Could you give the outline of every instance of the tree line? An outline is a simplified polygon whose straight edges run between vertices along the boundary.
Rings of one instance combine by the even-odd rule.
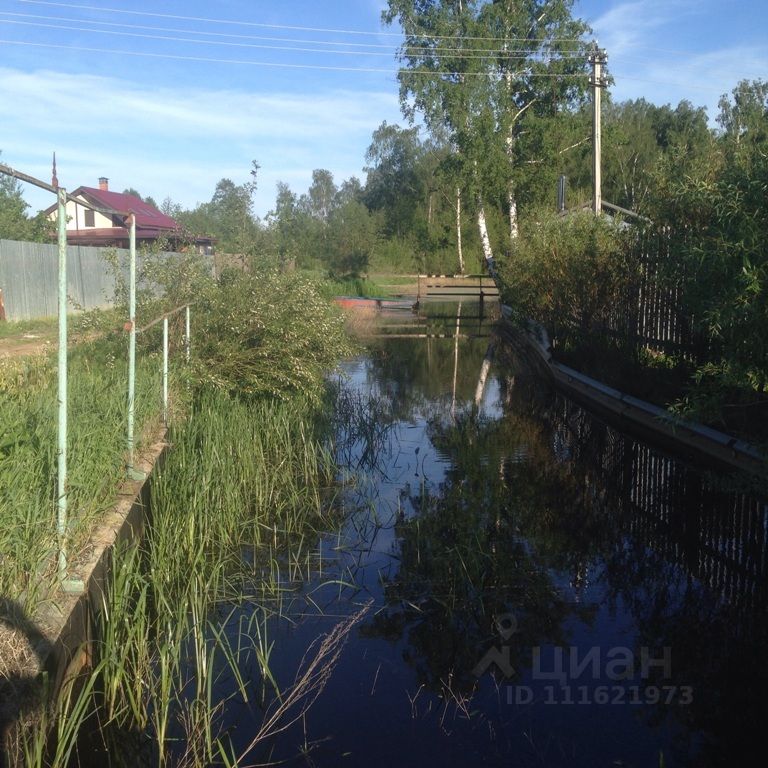
[[[358,275],[370,271],[477,271],[489,258],[512,256],[527,225],[555,207],[558,176],[567,177],[569,208],[579,207],[591,198],[591,121],[588,25],[573,15],[571,0],[389,0],[382,19],[403,30],[398,77],[404,126],[383,123],[373,132],[362,179],[336,180],[328,169],[314,169],[310,188],[302,194],[279,182],[273,209],[262,219],[255,215],[253,201],[258,182],[259,164],[254,160],[247,182],[220,179],[210,200],[188,210],[167,198],[158,207],[178,220],[191,235],[213,235],[219,250],[287,265],[320,269],[336,276]],[[616,103],[608,96],[603,113],[603,198],[622,207],[664,219],[670,189],[676,180],[698,178],[723,162],[732,164],[735,154],[719,159],[724,148],[765,119],[765,83],[740,83],[731,96],[722,98],[717,130],[710,127],[705,109],[684,101],[676,106],[657,106],[643,99]],[[0,237],[45,238],[39,217],[28,217],[17,182],[0,180]]]

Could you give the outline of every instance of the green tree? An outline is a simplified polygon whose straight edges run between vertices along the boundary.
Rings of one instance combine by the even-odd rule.
[[[696,390],[690,402],[699,401],[698,417],[722,416],[724,398],[738,398],[733,387],[764,393],[768,388],[768,251],[764,232],[768,231],[768,145],[768,117],[766,84],[741,82],[730,96],[722,96],[718,121],[723,130],[693,161],[682,162],[674,153],[663,161],[654,177],[654,193],[648,204],[648,213],[669,242],[668,250],[675,257],[662,262],[670,282],[680,291],[682,306],[700,343]]]
[[[743,139],[747,139],[754,145],[764,145],[768,140],[768,82],[760,80],[752,81],[742,80],[733,91],[731,96],[723,95],[719,102],[720,111],[717,120],[723,131],[724,136],[737,145],[741,144]]]
[[[309,188],[307,195],[303,197],[303,205],[314,218],[323,223],[327,223],[334,208],[335,201],[338,191],[331,172],[324,169],[315,169],[312,174],[312,183]]]
[[[259,229],[253,210],[253,197],[257,188],[258,164],[254,159],[250,173],[251,180],[239,186],[227,178],[221,179],[217,184],[210,202],[201,204],[191,211],[178,211],[176,218],[190,233],[212,235],[218,239],[220,250],[245,256],[252,252],[258,239]],[[168,201],[169,209],[173,210],[172,203]]]
[[[166,196],[160,205],[156,206],[159,211],[168,216],[177,220],[177,221],[184,216],[184,210],[180,204],[175,202],[168,196]]]
[[[359,179],[354,176],[348,179],[343,181],[339,187],[336,196],[336,205],[341,206],[353,200],[362,202],[365,194],[365,190]]]
[[[603,175],[605,181],[603,193],[607,200],[632,210],[642,210],[653,185],[652,172],[663,156],[676,153],[690,161],[693,153],[699,153],[708,145],[710,137],[705,109],[694,109],[689,102],[683,101],[673,110],[670,105],[657,106],[640,99],[607,106],[605,120],[607,136]]]
[[[45,219],[41,214],[31,218],[26,214],[29,206],[23,198],[23,191],[21,183],[14,177],[4,174],[0,174],[0,239],[23,241],[45,241],[47,230]]]
[[[325,261],[330,275],[334,277],[357,277],[366,270],[372,253],[377,241],[378,223],[362,202],[351,200],[334,209],[329,218],[329,225],[325,245]]]
[[[284,268],[289,264],[296,263],[304,267],[310,266],[308,262],[303,256],[307,252],[300,247],[303,240],[302,231],[306,216],[300,211],[296,194],[292,192],[288,184],[278,181],[275,208],[268,214],[268,221],[275,234],[275,242],[280,265]]]
[[[157,203],[152,196],[142,196],[138,191],[133,188],[128,188],[123,190],[123,194],[131,195],[138,198],[154,208],[159,210],[160,208]]]
[[[396,125],[388,125],[385,120],[373,133],[372,141],[366,153],[366,161],[370,164],[365,168],[366,174],[365,202],[371,210],[380,210],[384,212],[384,235],[403,237],[414,228],[416,216],[424,197],[424,179],[421,173],[421,161],[424,151],[418,136],[419,128],[403,129]]]
[[[518,185],[527,172],[518,142],[530,117],[556,116],[581,98],[587,85],[581,39],[589,27],[571,17],[572,0],[557,0],[544,4],[535,0],[486,2],[476,0],[391,0],[382,18],[388,23],[399,21],[406,38],[399,55],[405,66],[399,72],[402,108],[408,116],[421,111],[430,130],[446,133],[458,156],[464,184],[476,206],[478,229],[486,260],[493,260],[485,208],[486,200],[504,202],[509,220],[509,237],[514,240],[518,231]]]

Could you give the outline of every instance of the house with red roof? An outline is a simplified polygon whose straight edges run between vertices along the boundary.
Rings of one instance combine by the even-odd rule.
[[[149,244],[163,238],[174,249],[193,243],[202,254],[213,254],[213,239],[209,237],[189,237],[176,221],[134,195],[110,191],[107,178],[101,177],[98,188],[81,186],[70,193],[66,208],[67,218],[67,242],[73,245],[104,246],[128,248],[130,235],[128,217],[132,213],[136,220],[136,245]],[[44,212],[54,222],[57,216],[57,206],[53,205]],[[96,210],[77,203],[78,199],[95,207],[115,212],[109,213]]]

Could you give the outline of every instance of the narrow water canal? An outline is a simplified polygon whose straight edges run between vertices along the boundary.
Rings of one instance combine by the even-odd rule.
[[[351,632],[325,690],[300,722],[283,734],[265,759],[320,766],[703,766],[753,764],[749,751],[763,745],[766,724],[767,546],[768,505],[733,479],[699,471],[615,429],[547,388],[508,353],[496,357],[482,394],[477,391],[492,325],[472,305],[427,306],[418,322],[405,314],[382,314],[369,331],[391,337],[371,339],[369,351],[343,367],[337,449],[346,474],[343,528],[319,542],[322,565],[312,580],[298,585],[287,610],[293,620],[275,625],[274,674],[288,677],[314,638],[372,600],[369,611]]]

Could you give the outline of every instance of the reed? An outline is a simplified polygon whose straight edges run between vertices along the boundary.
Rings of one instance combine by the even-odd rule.
[[[283,690],[270,670],[273,622],[280,616],[286,571],[295,575],[300,563],[310,562],[305,550],[317,539],[314,531],[328,524],[325,490],[333,472],[328,453],[312,426],[312,414],[299,403],[245,403],[217,391],[202,396],[187,420],[171,431],[172,450],[162,470],[153,477],[150,524],[143,543],[116,551],[108,589],[98,612],[95,665],[79,699],[56,715],[65,736],[56,752],[40,752],[41,732],[53,721],[49,717],[27,731],[25,747],[30,765],[60,766],[58,755],[72,756],[72,734],[91,712],[98,711],[107,752],[118,749],[126,732],[139,732],[154,745],[156,765],[205,765],[224,759],[234,765],[245,758],[232,752],[222,728],[222,714],[230,697],[264,706],[264,727],[250,749],[273,734],[282,717],[301,709],[301,703],[326,678],[315,665],[312,677],[298,678]],[[324,656],[329,663],[335,658],[325,647]],[[243,671],[255,666],[257,675]]]
[[[169,436],[171,447],[165,464],[152,473],[148,527],[142,544],[116,551],[107,592],[97,611],[94,665],[79,695],[54,721],[67,729],[59,751],[39,747],[51,718],[25,730],[22,745],[32,766],[63,766],[58,755],[73,756],[80,749],[94,749],[72,740],[84,721],[93,718],[104,757],[138,749],[149,753],[151,765],[239,764],[246,757],[235,752],[223,727],[226,707],[234,699],[262,709],[265,726],[248,752],[275,733],[276,723],[309,703],[327,678],[336,657],[331,651],[350,631],[348,621],[334,633],[328,645],[320,641],[312,675],[279,682],[271,671],[274,622],[280,620],[291,580],[309,577],[317,531],[329,525],[329,491],[336,470],[321,428],[325,372],[348,347],[340,315],[308,285],[270,274],[225,281],[200,297],[198,343],[183,389],[190,396],[184,419],[173,420]],[[77,427],[84,444],[98,443],[98,454],[84,453],[78,460],[99,484],[87,497],[73,474],[73,495],[89,499],[95,517],[108,501],[110,489],[123,462],[121,429],[107,431],[124,404],[121,364],[108,340],[102,339],[91,354],[75,353],[91,387],[72,398],[104,398],[90,422],[84,416]],[[154,339],[147,333],[139,358],[146,368],[136,394],[149,393],[157,384]],[[34,369],[25,374],[28,381],[40,379],[39,393],[48,410],[38,419],[44,430],[52,423],[51,370],[38,375]],[[50,475],[55,455],[48,447],[38,453],[36,474]],[[52,490],[37,494],[52,514]],[[38,446],[56,444],[47,431],[38,438]],[[315,311],[317,322],[307,327],[304,312]],[[145,424],[153,417],[149,407],[138,414]]]

